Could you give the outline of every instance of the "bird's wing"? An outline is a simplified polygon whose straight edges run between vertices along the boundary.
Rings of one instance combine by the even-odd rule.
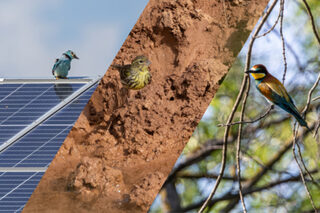
[[[282,97],[288,102],[294,105],[294,103],[292,99],[281,82],[277,79],[272,76],[268,76],[264,82],[271,90],[281,97]]]
[[[71,61],[69,60],[67,64],[66,63],[67,69],[69,72],[71,69]]]
[[[52,73],[54,76],[54,72],[61,62],[61,60],[57,59],[56,58],[55,63],[52,69]]]
[[[281,82],[272,76],[271,75],[272,78],[269,77],[264,81],[258,85],[258,88],[263,95],[275,104],[277,105],[295,117],[302,127],[303,126],[304,126],[308,128],[308,126],[306,122],[302,116],[301,116],[292,99]]]
[[[275,78],[271,76],[272,78],[268,77],[270,78],[265,79],[265,81],[258,86],[261,93],[271,101],[282,108],[288,112],[292,114],[296,114],[298,115],[299,113],[292,99],[287,92],[285,88],[280,81]]]

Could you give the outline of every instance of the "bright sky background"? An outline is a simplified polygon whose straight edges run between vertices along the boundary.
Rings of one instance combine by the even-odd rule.
[[[16,0],[0,0],[0,7],[0,78],[53,78],[51,71],[55,59],[61,57],[62,53],[69,49],[73,50],[81,60],[73,60],[70,76],[95,76],[104,74],[149,0],[98,0],[94,1],[82,0],[70,0],[66,1],[60,0],[45,1],[41,0],[30,0],[26,1]]]

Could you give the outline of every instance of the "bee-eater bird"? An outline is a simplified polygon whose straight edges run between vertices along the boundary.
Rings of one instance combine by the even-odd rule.
[[[121,81],[125,88],[136,90],[142,89],[143,88],[147,85],[151,83],[151,79],[152,77],[150,72],[149,71],[148,67],[151,63],[148,59],[148,58],[142,55],[135,58],[134,58],[131,64],[123,65],[112,65],[112,67],[117,69],[119,72]]]
[[[56,79],[66,79],[69,71],[71,67],[71,63],[72,59],[79,59],[73,51],[69,50],[65,52],[61,58],[57,59],[56,60],[54,65],[52,69],[52,74],[54,75]]]
[[[250,73],[253,78],[255,79],[256,87],[261,94],[268,100],[281,108],[290,114],[294,116],[301,126],[303,126],[310,130],[306,122],[300,114],[295,105],[292,98],[290,96],[281,82],[276,78],[269,73],[264,65],[260,64],[256,64],[251,69],[246,71],[246,73]]]

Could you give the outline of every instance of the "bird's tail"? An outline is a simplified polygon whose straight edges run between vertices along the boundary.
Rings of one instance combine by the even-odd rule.
[[[292,113],[292,114],[296,119],[301,126],[306,127],[310,132],[311,130],[308,126],[307,122],[305,120],[300,114],[297,110],[294,110]]]

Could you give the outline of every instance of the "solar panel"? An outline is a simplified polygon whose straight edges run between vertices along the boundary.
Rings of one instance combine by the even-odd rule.
[[[53,116],[44,122],[43,125],[73,125],[75,121],[79,116],[79,115],[95,90],[97,86],[97,84],[95,85],[85,92],[78,98],[74,100],[66,107],[61,110]]]
[[[96,85],[84,93],[78,98],[74,100],[64,108],[51,117],[46,121],[38,126],[0,154],[0,167],[47,167],[50,163],[74,124],[76,120],[91,96],[96,87]]]
[[[68,87],[59,85],[59,88],[54,84],[0,84],[0,131],[0,140],[0,144],[6,141],[18,132],[33,122],[42,115],[61,102],[63,96],[67,97],[68,95],[77,90],[85,84],[68,84]]]
[[[56,154],[93,92],[96,88],[99,78],[91,81],[79,81],[79,79],[74,82],[61,82],[53,81],[44,83],[38,80],[35,82],[30,81],[26,82],[22,81],[17,83],[0,84],[0,213],[5,212],[21,212],[25,204],[34,190],[43,174],[46,169]]]
[[[21,212],[25,204],[35,189],[44,173],[42,172],[20,172],[16,173],[12,172],[5,172],[0,174],[0,213],[13,212]]]

